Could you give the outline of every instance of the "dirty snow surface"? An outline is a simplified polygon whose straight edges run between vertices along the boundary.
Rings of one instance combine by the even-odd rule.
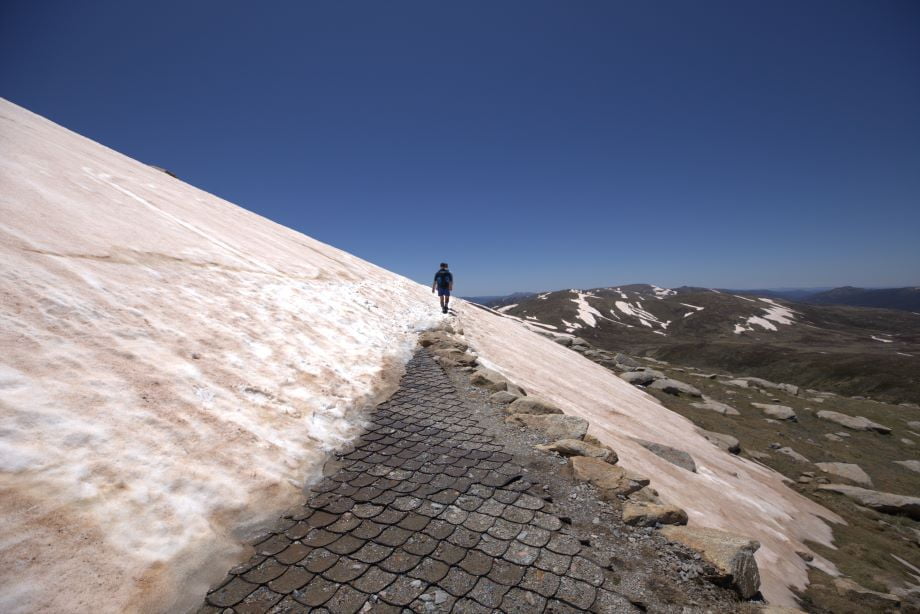
[[[238,555],[247,530],[293,502],[328,450],[356,434],[363,410],[398,377],[415,344],[418,332],[439,319],[431,293],[417,284],[253,214],[61,128],[0,99],[0,289],[0,490],[0,612],[178,611],[202,596],[212,578],[196,575],[201,568],[222,573]]]

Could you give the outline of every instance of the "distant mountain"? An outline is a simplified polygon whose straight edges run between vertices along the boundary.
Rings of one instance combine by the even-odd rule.
[[[762,297],[783,299],[793,301],[802,301],[809,297],[831,289],[830,287],[821,287],[817,288],[785,288],[763,289],[749,289],[745,290],[729,289],[720,289],[720,291],[735,294]]]
[[[663,288],[645,283],[585,290],[576,289],[501,297],[485,304],[507,317],[516,318],[530,329],[549,335],[578,335],[599,348],[647,356],[706,369],[713,369],[799,384],[808,387],[901,402],[920,398],[920,315],[896,310],[789,302],[782,299],[701,288]]]
[[[518,292],[507,295],[478,296],[461,297],[468,301],[491,307],[498,307],[512,304],[518,301],[525,300],[536,296],[538,293],[530,292]]]
[[[868,289],[846,286],[810,295],[804,298],[803,302],[814,304],[837,305],[845,305],[863,307],[871,307],[920,312],[920,287],[912,287],[881,289]]]

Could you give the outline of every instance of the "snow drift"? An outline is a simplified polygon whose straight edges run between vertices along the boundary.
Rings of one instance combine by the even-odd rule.
[[[244,550],[240,544],[250,530],[296,500],[321,465],[327,451],[359,433],[364,410],[391,390],[414,347],[418,332],[442,319],[429,289],[251,213],[92,142],[5,101],[0,101],[0,291],[0,611],[116,612],[181,610],[191,607]],[[617,449],[623,465],[647,473],[664,497],[686,508],[695,524],[733,530],[764,542],[759,557],[768,598],[789,602],[789,588],[806,582],[801,539],[830,543],[830,530],[819,517],[836,517],[785,487],[777,473],[719,451],[695,433],[691,424],[599,366],[508,319],[458,303],[465,334],[484,361],[528,389],[589,420],[596,435]],[[700,467],[698,475],[677,469],[632,442],[630,435],[687,449]]]

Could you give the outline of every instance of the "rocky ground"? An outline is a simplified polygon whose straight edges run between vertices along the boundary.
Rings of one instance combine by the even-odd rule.
[[[576,339],[572,349],[620,373],[622,378],[643,388],[669,408],[692,420],[700,428],[713,432],[712,441],[770,467],[788,477],[792,487],[839,514],[848,524],[834,526],[836,549],[809,544],[818,553],[833,562],[843,576],[835,578],[814,567],[810,573],[811,584],[800,597],[804,609],[811,612],[920,611],[920,423],[920,407],[910,403],[894,405],[857,397],[849,397],[723,372],[704,372],[695,368],[602,351]]]

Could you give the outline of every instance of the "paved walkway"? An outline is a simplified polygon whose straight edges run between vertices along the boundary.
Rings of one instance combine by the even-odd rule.
[[[473,419],[448,377],[424,349],[411,360],[397,393],[375,409],[369,429],[342,458],[339,470],[312,488],[313,495],[299,512],[285,517],[273,533],[255,546],[256,554],[247,562],[232,569],[223,583],[209,593],[201,612],[331,612],[566,612],[589,611],[609,613],[637,611],[630,602],[611,590],[617,581],[609,570],[602,568],[576,539],[561,532],[562,522],[513,460]]]

